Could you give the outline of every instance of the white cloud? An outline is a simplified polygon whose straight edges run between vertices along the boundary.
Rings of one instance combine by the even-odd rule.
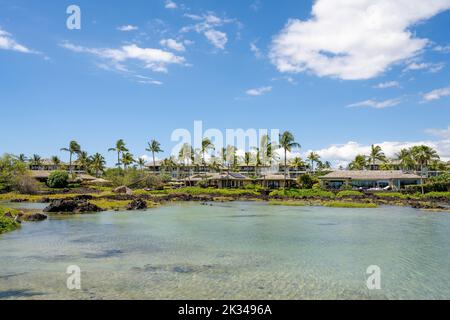
[[[176,40],[172,39],[162,39],[160,42],[161,45],[168,48],[179,52],[183,52],[186,50],[185,47],[182,42],[177,42]]]
[[[0,28],[0,49],[5,50],[9,50],[18,52],[23,53],[29,53],[27,54],[33,53],[35,54],[39,52],[34,51],[19,43],[13,38],[11,34],[5,31]]]
[[[122,64],[129,60],[137,60],[143,63],[145,68],[149,69],[156,72],[167,72],[168,65],[175,64],[185,64],[185,58],[180,56],[174,55],[173,53],[159,49],[147,48],[141,48],[134,44],[122,46],[118,49],[100,48],[88,48],[72,44],[68,42],[63,42],[61,46],[74,52],[81,53],[89,53],[110,62],[114,68],[123,68],[126,72],[126,67]]]
[[[356,156],[361,154],[366,155],[370,154],[371,145],[365,145],[351,141],[344,144],[338,145],[332,145],[326,148],[315,150],[323,160],[333,161],[340,165],[344,166],[353,161]],[[381,147],[386,156],[390,158],[395,158],[397,153],[404,148],[409,148],[418,145],[427,145],[437,150],[442,159],[446,161],[450,159],[450,139],[443,139],[445,140],[429,141],[403,142],[389,141],[374,144]]]
[[[212,29],[204,32],[205,37],[217,48],[221,49],[225,49],[225,46],[228,41],[227,34],[223,32]]]
[[[255,57],[259,59],[263,57],[263,55],[261,51],[257,46],[257,44],[256,46],[257,41],[254,41],[250,43],[250,50],[254,53]]]
[[[400,88],[400,86],[399,82],[395,81],[387,81],[389,82],[380,83],[373,87],[378,89],[395,88]]]
[[[427,133],[435,136],[440,137],[444,139],[450,140],[450,126],[446,129],[427,129],[426,131]]]
[[[140,29],[136,26],[130,25],[122,25],[124,26],[119,26],[117,29],[117,30],[125,32],[134,31]]]
[[[450,45],[442,46],[438,45],[440,46],[436,46],[433,50],[437,52],[446,53],[450,53]]]
[[[421,62],[423,63],[411,62],[413,63],[408,64],[406,68],[405,67],[404,72],[408,71],[427,70],[433,73],[435,73],[440,71],[445,67],[445,63],[427,63]]]
[[[426,102],[442,99],[440,98],[448,96],[450,95],[450,85],[449,87],[437,89],[423,95],[423,101]]]
[[[235,19],[221,18],[211,12],[208,13],[203,15],[187,14],[183,15],[186,17],[197,22],[196,24],[184,27],[179,31],[184,33],[194,31],[205,36],[208,41],[218,49],[224,49],[228,41],[228,37],[226,33],[216,29],[220,27],[237,21]]]
[[[165,3],[165,8],[168,9],[177,9],[178,7],[178,6],[175,2],[171,0],[167,0]]]
[[[439,13],[450,8],[450,0],[345,0],[316,0],[312,9],[312,17],[306,21],[295,19],[290,20],[282,31],[274,39],[271,51],[271,59],[280,72],[289,72],[296,73],[309,71],[319,76],[326,76],[349,80],[369,79],[378,76],[394,64],[404,61],[417,55],[425,48],[429,41],[415,37],[409,28],[419,22],[429,19]]]
[[[383,101],[369,100],[367,100],[348,105],[347,108],[368,107],[378,109],[382,109],[399,105],[402,101],[402,99],[400,98],[394,98],[396,99],[391,99]]]
[[[268,93],[272,91],[272,87],[268,86],[264,87],[257,88],[246,90],[246,94],[252,96],[259,96]]]

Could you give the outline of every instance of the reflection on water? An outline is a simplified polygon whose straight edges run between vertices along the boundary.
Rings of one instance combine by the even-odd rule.
[[[262,203],[236,203],[208,206],[186,203],[137,212],[110,212],[70,217],[53,217],[41,223],[25,223],[20,230],[0,236],[0,299],[269,299],[450,299],[450,263],[449,248],[450,215],[446,213],[428,213],[408,208],[346,209],[268,206]],[[369,265],[379,265],[382,271],[382,291],[369,291],[366,286],[366,270]],[[82,271],[82,291],[69,291],[66,287],[66,268],[71,265],[78,265]]]

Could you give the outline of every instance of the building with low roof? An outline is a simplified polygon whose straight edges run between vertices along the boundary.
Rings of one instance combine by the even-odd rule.
[[[402,171],[355,171],[344,170],[340,171],[334,171],[324,176],[320,177],[321,184],[323,188],[332,189],[340,189],[345,186],[357,189],[385,189],[398,190],[403,189],[408,185],[417,185],[421,183],[421,177],[415,174],[410,173],[406,173]]]
[[[196,174],[181,180],[187,186],[194,186],[201,182],[206,182],[208,187],[225,188],[242,188],[252,183],[253,179],[239,173],[229,172],[224,173],[216,173]]]

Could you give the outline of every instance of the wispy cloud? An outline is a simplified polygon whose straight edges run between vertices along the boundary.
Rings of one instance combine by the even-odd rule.
[[[165,8],[168,9],[177,9],[178,7],[178,6],[175,2],[171,0],[167,0],[165,3]]]
[[[206,14],[201,15],[191,14],[184,14],[185,17],[197,22],[193,25],[185,26],[179,31],[183,33],[194,31],[205,36],[205,37],[212,45],[218,49],[224,50],[228,41],[228,36],[225,32],[218,30],[218,28],[237,21],[235,19],[223,18],[219,17],[211,11]]]
[[[439,45],[433,48],[433,50],[437,52],[446,53],[450,53],[450,45],[443,46]]]
[[[374,86],[374,88],[380,89],[395,88],[400,88],[400,86],[399,82],[395,81],[390,81],[386,82],[380,83]]]
[[[382,109],[392,107],[399,105],[402,101],[402,99],[400,98],[394,98],[396,99],[392,99],[381,101],[371,100],[373,99],[363,101],[348,105],[347,108],[362,108],[367,107],[377,109]]]
[[[448,128],[444,129],[427,129],[426,132],[427,133],[434,136],[440,137],[444,139],[450,139],[450,125]]]
[[[413,62],[409,64],[408,64],[406,68],[403,70],[404,72],[411,71],[425,70],[430,72],[432,73],[436,73],[440,71],[445,67],[445,63],[433,63],[417,62]]]
[[[423,102],[428,102],[441,99],[442,98],[448,96],[450,96],[450,85],[449,87],[437,89],[427,93],[423,95]]]
[[[184,52],[186,49],[183,43],[177,41],[173,39],[162,39],[160,42],[161,45],[172,50],[174,50],[180,52]]]
[[[166,73],[168,71],[167,67],[172,64],[176,64],[180,65],[185,63],[185,58],[174,54],[170,52],[159,49],[147,48],[142,48],[134,44],[123,46],[117,49],[105,48],[90,48],[84,47],[67,42],[63,42],[61,46],[66,49],[70,50],[77,53],[86,53],[91,54],[108,62],[114,67],[126,69],[125,65],[123,64],[130,60],[136,60],[142,63],[144,68],[149,69],[155,72],[162,72]]]
[[[260,96],[264,94],[268,93],[272,91],[272,87],[270,86],[266,86],[264,87],[256,88],[247,90],[246,93],[247,95],[252,96]]]
[[[135,31],[139,29],[137,26],[129,25],[122,25],[124,26],[120,26],[116,29],[124,32]]]
[[[15,51],[17,52],[29,54],[39,54],[39,52],[30,49],[24,45],[17,42],[9,32],[7,32],[0,28],[0,49],[5,50]]]
[[[259,59],[263,57],[263,55],[261,51],[257,45],[258,40],[257,42],[257,40],[250,43],[250,47],[251,53],[252,51],[255,56],[255,57]]]

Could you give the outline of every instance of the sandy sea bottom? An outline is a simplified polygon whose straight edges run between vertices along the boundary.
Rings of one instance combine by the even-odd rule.
[[[430,213],[403,207],[384,207],[376,209],[342,209],[315,207],[293,207],[271,206],[261,203],[231,203],[204,205],[192,203],[175,204],[139,212],[108,212],[99,214],[68,217],[53,217],[41,223],[25,223],[20,230],[0,236],[0,299],[450,299],[450,215],[446,213]],[[81,268],[81,290],[68,290],[66,269],[73,264]],[[368,290],[366,269],[373,264],[381,268],[381,290]]]

